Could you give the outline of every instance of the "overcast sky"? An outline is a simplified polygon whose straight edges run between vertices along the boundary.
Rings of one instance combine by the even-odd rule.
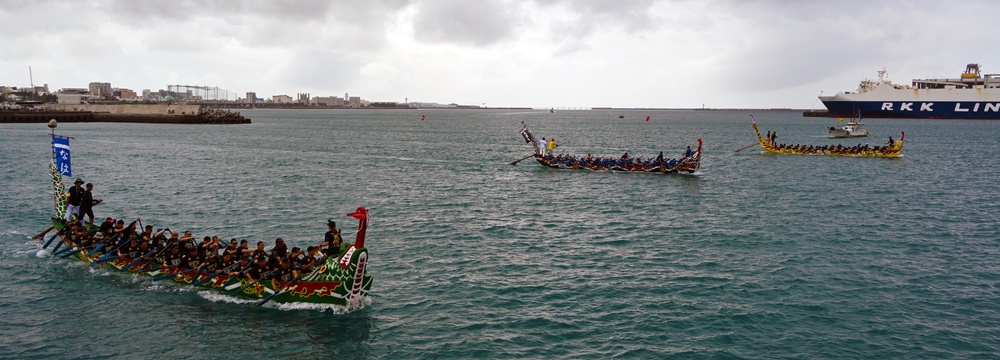
[[[334,1],[308,0],[263,1],[137,1],[30,0],[1,2],[0,9],[0,85],[29,86],[29,65],[36,85],[47,83],[51,89],[86,86],[95,80],[130,89],[166,89],[168,84],[219,86],[240,95],[253,90],[261,97],[309,92],[312,96],[359,96],[368,101],[431,102],[494,106],[561,107],[628,107],[823,108],[816,96],[854,90],[862,78],[876,78],[876,71],[886,67],[893,81],[907,84],[916,77],[957,77],[967,63],[981,63],[984,73],[1000,73],[1000,1],[677,1],[615,0],[566,1],[444,0]]]

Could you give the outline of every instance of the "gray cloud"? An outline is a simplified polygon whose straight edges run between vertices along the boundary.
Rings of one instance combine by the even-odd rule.
[[[513,35],[515,29],[521,22],[520,15],[516,12],[514,4],[504,1],[479,1],[471,2],[459,0],[432,0],[421,2],[417,7],[417,13],[413,23],[414,33],[417,40],[430,43],[452,43],[461,45],[484,46],[490,45],[509,38]]]
[[[947,76],[969,62],[980,62],[986,72],[999,72],[998,51],[988,44],[1000,31],[988,21],[999,5],[990,1],[943,2],[924,0],[805,2],[800,1],[512,0],[459,1],[447,0],[324,1],[320,0],[185,0],[163,1],[95,0],[6,1],[0,8],[0,33],[4,33],[4,50],[0,52],[0,85],[26,86],[28,66],[33,66],[36,83],[49,83],[51,88],[82,87],[92,81],[109,81],[118,87],[158,89],[172,83],[216,85],[238,92],[257,91],[261,96],[308,91],[319,96],[340,95],[347,90],[374,101],[404,97],[446,102],[466,100],[501,105],[588,106],[695,106],[708,99],[710,106],[801,106],[813,103],[819,91],[852,90],[859,80],[885,65],[899,82],[922,76]],[[941,19],[965,19],[946,23]]]
[[[723,72],[737,90],[772,90],[793,87],[842,75],[844,71],[855,72],[862,68],[867,76],[888,63],[898,67],[911,60],[910,53],[919,48],[935,49],[923,56],[946,56],[949,50],[962,45],[960,41],[942,41],[942,35],[951,33],[937,26],[915,26],[911,24],[932,24],[949,13],[959,15],[952,3],[906,2],[858,2],[844,3],[836,2],[812,2],[788,4],[783,2],[765,3],[733,3],[724,11],[734,17],[745,19],[749,32],[742,37],[743,43],[729,42],[731,59]],[[849,82],[854,83],[861,78],[852,78]],[[858,10],[845,12],[845,8]]]

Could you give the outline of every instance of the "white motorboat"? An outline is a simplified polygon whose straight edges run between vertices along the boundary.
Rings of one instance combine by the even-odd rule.
[[[847,124],[839,128],[830,126],[827,131],[834,137],[837,138],[865,137],[869,135],[869,130],[861,128],[864,124],[857,120],[850,120]],[[842,117],[840,120],[843,121]]]

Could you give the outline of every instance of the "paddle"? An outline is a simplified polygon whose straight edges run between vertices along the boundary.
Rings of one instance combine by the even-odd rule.
[[[46,249],[52,242],[57,236],[58,238],[58,234],[54,234],[54,235],[50,237],[50,238],[45,244],[43,247],[43,249]]]
[[[81,246],[82,247],[79,247],[75,250],[67,252],[65,252],[59,256],[62,258],[67,258],[83,251],[85,248]],[[56,254],[52,255],[55,256]]]
[[[221,270],[221,272],[216,272],[198,281],[193,284],[195,286],[199,286],[211,279],[225,272],[239,263],[235,263]]]
[[[123,268],[123,269],[127,271],[130,268],[135,265],[140,261],[150,255],[154,252],[158,250],[154,249],[153,249],[140,257],[135,259],[130,263]]]
[[[165,251],[173,246],[177,244],[177,242],[170,243],[171,239],[167,239],[167,244],[155,254],[152,257],[152,259],[156,258]],[[146,268],[155,262],[155,261],[152,260],[146,263],[139,271],[145,271]]]
[[[196,273],[193,278],[193,279],[197,279],[202,273],[206,271],[206,268],[203,266],[201,266],[199,270]]]
[[[285,285],[278,291],[272,294],[257,304],[256,307],[260,307],[273,298],[278,295],[284,292],[285,289],[299,280],[300,279],[296,278],[289,282]]]
[[[61,255],[62,258],[67,258],[70,256],[74,255],[83,251],[87,249],[83,247],[78,248],[78,249]],[[104,245],[105,244],[97,244],[99,245],[89,252],[90,253],[96,252],[100,250]]]
[[[99,243],[95,248],[88,252],[88,254],[90,254],[95,253],[99,251],[103,248],[105,244],[103,243]]]
[[[222,273],[213,273],[200,280],[199,280],[192,285],[196,286],[199,286],[211,279],[221,274]]]
[[[54,246],[53,252],[53,256],[58,251],[59,247],[61,247],[62,246],[64,242],[63,241],[59,241],[55,247]]]
[[[239,275],[238,274],[233,276],[222,286],[227,287],[228,287],[237,280],[239,279]],[[247,265],[243,266],[238,272],[241,273],[250,267],[253,263],[253,262],[248,261]],[[234,264],[235,265],[239,263]]]
[[[116,252],[116,251],[129,242],[127,240],[110,251],[102,255],[98,260],[93,262],[91,265],[93,267],[100,263],[108,261],[111,256],[111,254]],[[120,232],[111,237],[106,243],[109,243],[115,240],[120,234]],[[119,256],[114,256],[115,260]]]
[[[743,150],[753,146],[757,145],[759,144],[755,143],[741,148],[733,151],[735,152],[739,152]]]
[[[534,154],[531,154],[510,163],[510,165],[515,165],[519,162],[525,160],[534,156]]]
[[[241,286],[235,291],[231,292],[231,294],[235,294],[243,290],[243,289],[251,284],[255,284],[258,286],[264,286],[259,284],[259,281],[256,282],[252,281],[251,282],[245,285]],[[268,273],[268,277],[272,276],[273,274],[277,269],[276,269],[274,270],[273,270]]]
[[[54,226],[51,226],[42,232],[32,237],[31,240],[39,240],[43,238],[48,232],[54,229]]]
[[[68,244],[67,247],[59,251],[54,251],[52,255],[53,256],[61,255],[67,252],[75,251],[76,247],[70,247]],[[82,250],[82,247],[79,248]]]
[[[155,276],[152,281],[158,281],[172,278],[178,275],[178,274],[186,272],[192,270],[189,270],[185,271],[179,271],[164,275]]]

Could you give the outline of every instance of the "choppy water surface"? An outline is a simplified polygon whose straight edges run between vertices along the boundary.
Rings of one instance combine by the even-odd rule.
[[[763,154],[756,148],[733,152],[756,141],[746,111],[429,111],[243,111],[255,123],[237,126],[190,126],[143,124],[61,124],[58,133],[73,137],[74,175],[96,184],[98,217],[142,217],[144,224],[271,243],[277,236],[300,248],[320,242],[328,217],[351,230],[357,223],[344,215],[359,206],[370,207],[373,218],[367,241],[374,284],[370,305],[357,313],[273,306],[261,308],[214,293],[89,268],[81,263],[48,257],[30,237],[45,228],[51,212],[46,166],[50,152],[45,124],[9,124],[0,130],[0,211],[0,278],[6,295],[0,299],[0,351],[10,357],[187,358],[233,354],[254,357],[323,358],[663,358],[967,358],[1000,356],[1000,265],[999,121],[867,120],[872,137],[842,143],[880,143],[907,131],[903,159],[867,159]],[[615,156],[621,153],[676,156],[700,137],[705,141],[703,168],[698,176],[559,171],[526,160],[515,166],[507,164],[531,152],[516,133],[524,120],[538,137],[555,137],[563,152]],[[757,112],[762,131],[776,130],[782,143],[837,144],[824,133],[836,120],[803,118],[795,112]]]

